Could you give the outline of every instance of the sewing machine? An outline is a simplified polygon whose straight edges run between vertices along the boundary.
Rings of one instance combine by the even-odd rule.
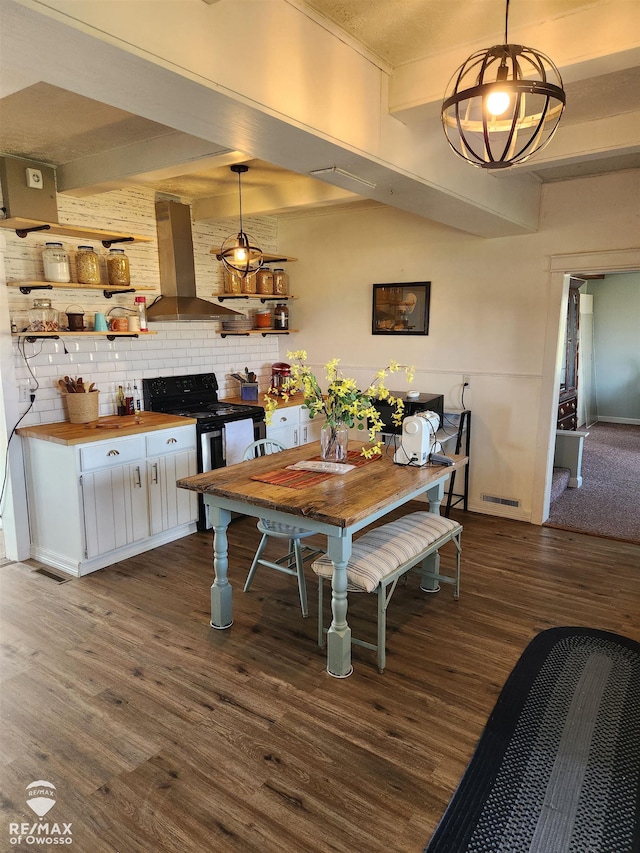
[[[436,439],[436,434],[440,424],[440,417],[437,413],[430,411],[423,411],[404,418],[402,425],[401,441],[394,454],[394,460],[395,464],[421,466],[427,463],[431,453],[439,453],[442,449],[441,444]]]

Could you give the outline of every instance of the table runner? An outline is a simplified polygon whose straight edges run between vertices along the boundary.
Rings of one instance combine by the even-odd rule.
[[[273,485],[277,485],[295,489],[302,489],[311,487],[329,478],[347,476],[349,474],[337,474],[280,468],[272,471],[254,475],[252,479]],[[348,451],[345,462],[357,468],[380,459],[379,454],[369,459],[362,456],[359,451]],[[321,456],[315,456],[309,461],[321,461]]]

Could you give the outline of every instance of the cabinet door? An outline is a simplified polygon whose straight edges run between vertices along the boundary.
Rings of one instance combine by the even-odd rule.
[[[82,474],[82,487],[86,554],[89,559],[150,536],[149,534],[147,490],[141,463],[129,464]]]
[[[174,453],[148,460],[147,465],[147,472],[149,495],[149,515],[151,534],[153,535],[189,522],[196,520],[198,515],[197,496],[194,492],[176,487],[176,480],[197,474],[196,450],[187,450]]]
[[[266,430],[266,437],[279,441],[285,448],[289,449],[298,446],[300,442],[299,425],[294,425],[276,428],[268,426]]]
[[[301,406],[297,405],[275,410],[272,417],[272,423],[266,427],[266,437],[271,438],[280,442],[288,449],[298,446],[301,443],[299,422]]]
[[[305,444],[321,440],[320,439],[321,430],[326,420],[323,415],[317,414],[312,420],[309,416],[309,410],[305,407],[301,405],[299,414],[300,430],[300,444]]]

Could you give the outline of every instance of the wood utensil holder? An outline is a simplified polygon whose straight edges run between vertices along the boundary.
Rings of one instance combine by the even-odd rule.
[[[99,391],[93,391],[88,393],[73,393],[64,395],[67,403],[68,419],[70,423],[87,423],[98,419],[99,415]]]

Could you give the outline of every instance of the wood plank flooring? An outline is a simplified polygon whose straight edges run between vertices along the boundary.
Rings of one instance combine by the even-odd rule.
[[[241,591],[258,538],[253,519],[239,519],[230,526],[230,577],[234,590],[234,626],[225,632],[209,628],[209,588],[212,578],[212,534],[197,534],[82,578],[61,583],[23,563],[0,567],[2,652],[1,793],[0,851],[19,848],[9,837],[9,822],[39,822],[26,804],[25,787],[36,779],[55,784],[58,801],[41,822],[72,822],[74,853],[228,853],[325,853],[409,853],[423,849],[457,785],[505,679],[529,640],[539,631],[557,625],[583,625],[617,632],[640,641],[640,546],[456,511],[464,526],[461,598],[454,603],[451,586],[432,596],[420,593],[415,575],[396,590],[388,615],[387,670],[380,676],[372,651],[353,647],[354,675],[343,681],[326,675],[324,654],[316,645],[317,584],[308,569],[309,619],[301,618],[295,579],[261,568],[249,593]],[[351,595],[348,617],[355,636],[375,636],[375,598]],[[443,562],[453,565],[453,548],[443,549]],[[425,508],[418,504],[405,507],[404,512]]]

